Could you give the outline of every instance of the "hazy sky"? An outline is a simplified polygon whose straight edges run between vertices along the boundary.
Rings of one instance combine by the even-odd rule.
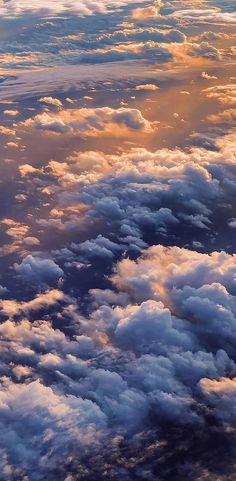
[[[236,477],[235,459],[236,445],[236,255],[235,246],[236,212],[236,67],[236,0],[159,0],[155,1],[111,0],[1,0],[0,5],[0,188],[0,382],[0,481],[210,481],[233,481]]]

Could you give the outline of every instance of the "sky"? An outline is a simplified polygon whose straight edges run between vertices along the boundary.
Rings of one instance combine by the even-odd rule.
[[[0,401],[0,481],[200,481],[232,481],[236,479],[236,257],[235,244],[236,222],[236,46],[236,0],[33,0],[0,0]]]

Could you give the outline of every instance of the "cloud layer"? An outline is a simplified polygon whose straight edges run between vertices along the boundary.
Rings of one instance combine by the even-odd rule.
[[[235,62],[235,3],[221,0],[161,1],[102,0],[18,2],[11,0],[1,2],[0,11],[0,145],[1,167],[0,220],[0,481],[227,481],[235,479],[235,425],[236,259],[235,248],[236,208],[235,127],[236,91],[233,67]]]

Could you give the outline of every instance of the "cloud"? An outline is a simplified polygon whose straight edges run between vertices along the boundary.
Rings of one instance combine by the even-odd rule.
[[[23,177],[27,175],[32,174],[39,171],[38,170],[38,169],[29,164],[23,164],[19,166],[19,171],[21,176]]]
[[[110,259],[114,258],[116,252],[122,251],[122,246],[119,245],[100,235],[95,239],[87,240],[80,244],[72,244],[73,250],[79,254],[82,258],[84,257],[87,259],[99,257],[97,258],[106,258]]]
[[[160,0],[155,0],[153,4],[153,5],[147,7],[141,8],[137,8],[132,10],[132,18],[135,20],[141,21],[151,19],[155,19],[159,17],[160,9],[162,5],[162,1]]]
[[[164,344],[166,349],[170,342],[178,347],[179,341],[182,345],[184,344],[190,348],[192,347],[192,343],[188,335],[177,331],[172,324],[171,315],[169,309],[165,309],[163,304],[148,299],[139,306],[128,306],[126,309],[120,310],[120,316],[118,308],[115,312],[116,321],[118,319],[117,326],[115,330],[115,335],[119,343],[123,346],[134,350],[138,352],[155,352],[162,343]]]
[[[208,116],[208,120],[214,124],[214,123],[219,124],[228,125],[232,127],[234,127],[236,124],[236,108],[231,108],[233,109],[227,109],[217,114],[212,114]]]
[[[177,2],[173,6],[167,4],[173,10],[166,14],[163,18],[172,19],[188,24],[192,22],[197,23],[216,24],[220,23],[227,24],[234,24],[236,21],[236,16],[234,11],[223,11],[221,5],[211,8],[201,2],[191,2],[186,9],[186,3]],[[162,1],[157,0],[150,6],[142,8],[137,8],[132,11],[132,15],[133,19],[139,21],[154,20],[161,17],[160,10],[162,6],[165,7]]]
[[[128,241],[135,243],[135,238],[140,237],[140,231],[148,227],[153,227],[156,231],[165,233],[168,229],[177,228],[180,222],[195,226],[200,229],[209,227],[211,211],[215,205],[216,199],[220,202],[223,187],[226,196],[227,184],[221,185],[218,168],[213,168],[222,160],[222,156],[226,155],[229,163],[229,155],[224,153],[223,148],[220,153],[199,148],[195,148],[190,153],[179,150],[160,150],[152,153],[144,149],[134,149],[130,152],[117,156],[102,155],[92,151],[86,155],[82,153],[76,154],[65,163],[50,162],[49,166],[53,174],[60,182],[60,191],[58,208],[63,210],[79,203],[81,216],[87,219],[96,218],[104,219],[119,227],[124,242],[126,236]],[[187,198],[192,200],[186,202]],[[84,204],[84,215],[82,208]]]
[[[19,113],[19,111],[17,110],[4,110],[3,112],[5,115],[14,117],[18,115]]]
[[[205,398],[209,403],[213,407],[217,417],[225,423],[226,428],[231,429],[231,427],[235,422],[236,411],[235,413],[235,403],[234,403],[236,392],[236,378],[221,378],[216,380],[202,379],[199,384],[199,386]]]
[[[175,247],[152,246],[137,261],[126,259],[119,262],[111,279],[113,286],[111,291],[96,290],[96,301],[88,315],[82,316],[79,312],[75,300],[65,296],[59,290],[49,291],[23,304],[15,302],[14,310],[3,300],[4,312],[11,317],[0,325],[2,368],[4,373],[2,379],[0,419],[3,435],[1,443],[4,454],[1,459],[3,476],[6,480],[9,469],[15,474],[20,467],[22,475],[31,474],[31,478],[37,480],[37,476],[53,478],[59,465],[61,474],[70,472],[69,456],[76,471],[79,466],[91,471],[87,455],[94,461],[98,453],[103,464],[106,455],[109,464],[106,446],[114,445],[113,455],[120,456],[119,445],[126,438],[132,444],[154,418],[159,430],[169,422],[182,429],[186,426],[203,434],[208,430],[201,408],[203,401],[208,410],[214,405],[213,391],[216,383],[236,368],[231,355],[233,351],[236,307],[235,300],[235,257],[224,253],[203,254]],[[74,336],[68,336],[46,319],[42,320],[42,308],[48,314],[47,305],[53,305],[60,319],[70,316],[74,323]],[[223,419],[227,399],[220,404],[217,397],[219,419]],[[100,244],[108,246],[108,240],[98,238]],[[232,421],[232,416],[227,414],[228,423]]]
[[[14,300],[1,300],[0,305],[2,312],[10,318],[20,315],[21,313],[29,315],[32,312],[42,309],[47,309],[51,306],[55,305],[59,302],[67,299],[61,290],[53,289],[37,295],[33,300],[23,302],[18,302]]]
[[[215,47],[211,45],[207,42],[201,42],[200,44],[196,43],[186,42],[182,44],[173,43],[165,45],[167,50],[168,50],[172,57],[174,61],[189,63],[193,62],[193,59],[196,58],[196,59],[201,58],[211,61],[221,60],[221,54],[219,50]]]
[[[176,10],[171,16],[178,20],[184,20],[188,22],[206,23],[213,24],[223,23],[236,24],[236,14],[233,12],[224,12],[219,8],[211,8],[213,9],[207,8],[203,9],[199,8],[187,8],[189,9],[182,8],[184,9]]]
[[[164,63],[171,60],[171,56],[167,47],[171,41],[175,41],[180,42],[185,40],[185,36],[183,36],[177,32],[173,36],[169,35],[164,35],[161,37],[163,40],[163,44],[157,41],[148,38],[153,35],[147,35],[148,39],[143,41],[134,39],[134,41],[127,42],[125,37],[123,44],[120,42],[103,46],[89,50],[76,52],[72,51],[67,51],[68,59],[73,64],[81,63],[92,64],[96,64],[109,62],[124,61],[139,59],[143,59],[147,62],[152,63]],[[159,39],[160,41],[160,35],[158,35]]]
[[[36,237],[28,236],[30,237],[26,237],[24,240],[24,243],[29,246],[38,246],[40,243],[39,239],[36,238]]]
[[[56,107],[60,107],[62,106],[62,102],[58,99],[51,97],[43,97],[39,99],[39,102],[42,103],[48,104]]]
[[[148,90],[147,91],[151,90],[149,91],[154,91],[159,90],[159,87],[157,85],[151,84],[140,84],[135,87],[135,90],[140,91],[144,90],[144,91]]]
[[[111,9],[111,2],[107,0],[96,1],[92,2],[89,0],[70,1],[68,4],[61,0],[41,0],[30,5],[28,4],[27,0],[22,0],[20,3],[15,0],[11,0],[7,2],[4,1],[0,10],[1,15],[8,17],[16,16],[29,15],[47,16],[52,15],[59,15],[68,14],[82,16],[86,16],[98,13],[108,13],[110,10],[126,6],[133,2],[130,0],[114,0]],[[138,4],[140,0],[136,0]]]
[[[4,114],[0,133],[4,140],[1,185],[1,211],[0,360],[0,468],[2,481],[76,481],[105,480],[119,481],[176,479],[226,481],[235,477],[235,418],[236,262],[234,243],[236,178],[234,116],[234,81],[231,77],[233,1],[208,3],[201,0],[162,2],[92,0],[32,2],[10,0],[1,4],[1,61],[7,73],[1,76],[2,111],[12,108],[19,116]],[[21,96],[20,111],[17,101],[10,103],[5,99]],[[188,122],[190,109],[193,119]]]
[[[88,108],[77,109],[61,110],[56,116],[52,113],[46,112],[42,114],[38,114],[34,118],[26,120],[24,123],[25,126],[60,134],[70,132],[74,134],[89,135],[96,135],[100,132],[104,131],[108,131],[113,128],[113,132],[116,127],[120,128],[125,127],[132,130],[137,131],[141,130],[149,132],[153,129],[151,123],[143,117],[142,113],[138,109],[124,108],[114,109],[106,107],[92,109]]]
[[[1,285],[0,286],[0,296],[3,297],[8,291],[9,290],[5,287]]]
[[[218,78],[217,76],[208,74],[207,72],[203,71],[201,75],[202,78],[206,80],[217,80]]]
[[[156,301],[160,301],[179,317],[192,320],[190,331],[201,338],[201,342],[209,346],[212,342],[215,346],[219,344],[231,351],[232,334],[235,328],[235,288],[234,284],[235,266],[235,256],[215,252],[210,255],[198,253],[177,248],[165,248],[160,246],[150,248],[141,260],[135,263],[127,259],[118,264],[117,273],[114,278],[115,285],[121,289],[130,292],[137,301],[145,301],[150,298]],[[159,279],[160,268],[163,276]],[[151,283],[146,279],[151,278]],[[208,334],[212,337],[207,338]],[[224,318],[224,324],[221,323]],[[218,341],[220,335],[220,344]]]
[[[184,42],[186,38],[185,34],[179,30],[173,29],[174,28],[162,30],[160,28],[152,26],[153,27],[148,26],[136,27],[134,25],[128,26],[130,27],[115,30],[111,33],[107,32],[97,37],[97,42],[95,46],[97,48],[99,44],[103,49],[106,45],[110,45],[119,47],[123,44],[132,42],[136,44],[139,42],[147,42],[147,41],[167,43],[174,42]]]
[[[21,466],[21,472],[31,472],[34,480],[37,471],[42,477],[44,470],[52,471],[58,469],[61,459],[69,458],[75,451],[75,446],[82,451],[92,443],[96,443],[96,439],[106,424],[106,418],[95,403],[72,396],[67,397],[54,392],[52,388],[44,386],[38,381],[27,384],[15,384],[6,380],[2,383],[1,394],[0,422],[1,429],[4,434],[4,443],[2,437],[1,446],[3,454],[1,463],[3,477],[7,477],[7,472],[18,473],[13,466],[20,462]],[[41,458],[42,449],[46,451]],[[7,461],[4,455],[7,451]],[[24,437],[24,442],[20,441]],[[25,415],[27,411],[27,420]]]
[[[205,89],[203,92],[206,96],[207,98],[215,100],[221,104],[228,107],[232,106],[232,107],[236,106],[236,84],[227,84],[225,85],[219,85]]]
[[[63,277],[63,271],[53,260],[49,259],[41,259],[37,257],[31,256],[33,255],[29,255],[25,258],[24,258],[20,264],[15,263],[14,268],[18,276],[32,282],[32,281],[41,284],[47,284],[55,281],[62,277]]]

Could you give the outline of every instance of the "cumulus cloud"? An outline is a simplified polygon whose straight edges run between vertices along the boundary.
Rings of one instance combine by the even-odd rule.
[[[236,125],[236,108],[232,109],[227,109],[217,114],[213,114],[208,116],[208,119],[213,123],[225,125],[228,125],[232,127]]]
[[[149,19],[153,19],[158,18],[160,11],[160,9],[162,5],[162,1],[160,0],[155,0],[153,4],[153,5],[147,7],[141,8],[137,8],[132,11],[132,18],[135,20],[139,20],[141,21]]]
[[[37,295],[33,300],[18,302],[15,300],[0,300],[0,306],[3,314],[4,314],[11,318],[18,315],[22,313],[29,315],[32,312],[42,309],[46,309],[66,299],[66,298],[62,291],[55,289],[53,289]]]
[[[215,100],[221,104],[225,106],[234,107],[236,104],[236,84],[228,84],[224,85],[218,85],[204,90],[203,92],[206,96],[207,98]]]
[[[134,43],[149,41],[166,43],[173,42],[184,42],[186,38],[185,34],[179,30],[172,28],[163,30],[157,27],[151,26],[153,27],[147,26],[137,27],[132,24],[128,27],[116,30],[113,33],[107,32],[97,37],[97,41],[100,46],[113,45],[117,45],[117,47],[121,49],[122,44],[129,43],[133,42]]]
[[[203,432],[206,428],[201,407],[204,399],[208,409],[216,405],[218,418],[229,423],[234,419],[231,408],[225,415],[234,387],[228,389],[222,378],[234,371],[235,365],[232,358],[235,330],[235,256],[218,253],[208,255],[174,247],[153,246],[137,261],[125,259],[119,263],[112,277],[113,286],[117,289],[113,294],[101,290],[96,292],[96,306],[89,316],[84,317],[78,314],[75,300],[58,295],[62,291],[50,291],[38,296],[24,305],[15,302],[15,311],[5,304],[4,312],[11,317],[0,325],[3,378],[2,378],[0,420],[2,429],[5,434],[1,441],[2,455],[2,472],[5,480],[9,471],[22,477],[31,474],[32,479],[48,476],[53,479],[59,464],[62,473],[68,473],[71,457],[76,471],[79,465],[87,469],[87,453],[93,458],[99,452],[103,459],[102,445],[116,445],[117,456],[119,452],[118,445],[125,437],[133,441],[133,436],[141,436],[142,430],[154,416],[159,430],[166,421],[178,426],[191,425]],[[61,316],[71,315],[74,320],[75,335],[71,338],[55,327],[47,320],[41,320],[42,307],[51,302],[56,303]],[[33,322],[25,319],[31,312],[33,316]],[[47,379],[54,379],[48,387]],[[21,317],[12,321],[13,315]]]
[[[191,23],[192,22],[196,23],[215,24],[221,23],[228,24],[234,24],[236,21],[236,17],[234,11],[223,11],[220,4],[211,8],[203,2],[193,1],[188,4],[187,9],[185,3],[179,2],[175,2],[173,6],[170,4],[166,4],[171,7],[172,13],[171,11],[165,16],[181,22]],[[150,6],[142,8],[137,8],[132,11],[132,15],[133,19],[139,21],[154,20],[160,17],[160,11],[162,6],[165,7],[165,3],[160,0],[157,0]]]
[[[89,0],[70,1],[68,4],[63,1],[48,0],[50,1],[41,0],[31,5],[30,6],[26,0],[21,1],[20,3],[14,0],[7,1],[9,2],[4,1],[0,9],[1,15],[9,17],[27,15],[36,15],[40,16],[55,15],[69,14],[81,16],[87,16],[96,13],[107,13],[111,9],[123,7],[131,2],[131,0],[116,0],[111,3],[110,1],[106,0],[92,2]],[[139,4],[139,0],[135,1]]]
[[[92,481],[119,481],[176,479],[226,481],[234,478],[235,424],[236,260],[234,245],[236,176],[234,119],[235,89],[229,63],[233,56],[231,27],[234,20],[233,2],[191,0],[187,2],[102,1],[40,1],[32,4],[10,0],[1,4],[2,64],[8,72],[0,77],[4,113],[0,133],[5,139],[1,184],[1,205],[0,366],[0,468],[2,481]],[[5,101],[20,93],[22,102]],[[187,122],[189,109],[195,113],[191,123]],[[173,95],[178,93],[177,104],[172,106]],[[112,62],[109,68],[98,63]]]
[[[23,164],[19,166],[19,171],[21,176],[23,177],[29,174],[30,174],[34,173],[38,171],[38,169],[29,164]]]
[[[200,381],[199,386],[205,398],[214,409],[217,416],[220,419],[225,423],[227,428],[231,429],[231,426],[235,424],[235,418],[236,414],[235,409],[236,383],[236,378],[220,378],[216,380],[210,380],[205,378]]]
[[[212,227],[212,213],[221,209],[223,199],[228,201],[229,218],[233,217],[231,193],[235,182],[235,176],[230,164],[235,161],[234,146],[234,136],[227,136],[215,141],[219,151],[200,148],[193,148],[189,151],[163,149],[151,152],[145,149],[133,149],[129,152],[118,155],[103,154],[96,152],[77,152],[62,163],[51,161],[48,165],[57,183],[57,200],[54,206],[57,218],[52,214],[50,219],[40,219],[40,225],[45,227],[51,225],[58,229],[65,230],[76,223],[80,225],[98,219],[106,222],[118,231],[123,243],[126,243],[136,249],[144,248],[144,244],[140,244],[140,240],[148,242],[145,237],[146,229],[151,229],[152,235],[160,236],[164,239],[167,232],[178,233],[180,226],[186,225],[187,231],[195,233],[186,238],[186,243],[190,241],[190,237],[201,230],[208,232]],[[77,221],[68,209],[77,209]],[[224,157],[224,166],[220,165]]]
[[[138,109],[124,108],[114,109],[106,107],[92,109],[86,108],[79,109],[61,110],[56,116],[52,113],[45,112],[25,121],[24,125],[36,128],[37,129],[63,134],[69,132],[76,134],[87,135],[96,135],[100,132],[105,131],[116,127],[119,128],[125,127],[132,130],[143,130],[149,132],[153,130],[151,123],[143,117],[142,113]]]
[[[191,59],[197,58],[198,59],[199,57],[210,61],[221,60],[221,54],[218,49],[207,42],[201,42],[200,44],[196,43],[186,42],[182,44],[174,44],[176,43],[168,44],[166,47],[173,59],[173,61],[191,63]]]
[[[211,24],[226,23],[232,24],[236,23],[236,16],[235,12],[224,12],[219,8],[216,7],[212,9],[208,8],[200,9],[202,8],[187,8],[189,9],[184,8],[176,11],[172,14],[172,17],[178,20],[184,20],[188,22],[207,23]]]
[[[4,297],[3,296],[8,292],[8,289],[5,287],[1,285],[0,286],[0,296]]]
[[[14,268],[18,276],[26,279],[29,281],[39,283],[39,284],[50,283],[58,279],[63,276],[63,271],[53,260],[49,259],[41,259],[37,257],[31,256],[33,255],[29,255],[25,258],[24,258],[20,264],[15,263]]]
[[[203,71],[201,75],[202,78],[206,80],[217,80],[218,78],[217,76],[208,74],[207,72]]]
[[[6,109],[3,113],[8,116],[13,117],[17,116],[19,113],[19,111],[17,110],[11,110]]]
[[[41,477],[46,468],[49,473],[57,470],[61,456],[68,459],[75,450],[75,446],[82,451],[92,443],[95,445],[100,433],[106,424],[106,418],[96,404],[91,401],[81,399],[73,396],[67,397],[54,392],[52,388],[43,386],[38,380],[25,385],[21,384],[17,385],[7,380],[2,382],[1,396],[0,422],[5,441],[1,443],[2,456],[1,469],[3,475],[6,479],[10,471],[15,476],[18,472],[13,466],[20,461],[21,467],[19,475],[22,476],[24,472],[33,473],[32,479],[36,479],[35,474],[35,466]],[[41,457],[42,448],[45,450],[45,456]],[[24,446],[20,441],[24,436]]]
[[[59,465],[61,473],[68,473],[71,458],[76,471],[81,465],[84,470],[88,469],[87,453],[94,460],[99,452],[103,464],[107,443],[112,446],[119,457],[119,445],[125,438],[133,444],[153,418],[159,430],[167,422],[179,426],[189,426],[203,433],[208,429],[202,409],[203,401],[208,409],[214,408],[220,421],[225,420],[225,409],[232,397],[222,389],[222,401],[213,394],[223,377],[229,376],[235,369],[233,357],[236,329],[235,275],[236,271],[235,256],[224,253],[203,254],[178,247],[166,248],[160,245],[151,247],[137,260],[124,259],[118,263],[111,277],[111,289],[90,292],[96,302],[90,304],[90,313],[80,315],[76,301],[59,290],[48,291],[27,302],[1,300],[2,313],[9,318],[0,325],[2,379],[0,421],[4,436],[0,444],[4,454],[1,461],[4,480],[9,470],[21,477],[31,474],[31,478],[36,480],[37,476],[53,478]],[[106,255],[117,249],[117,245],[100,236],[90,244],[86,242],[73,247],[82,254]],[[49,305],[54,308],[59,319],[70,319],[73,335],[68,335],[48,320]],[[233,419],[232,409],[227,412],[229,426]]]
[[[112,259],[116,252],[122,251],[122,246],[119,245],[100,235],[95,239],[87,240],[80,244],[76,245],[77,244],[72,244],[73,250],[81,255],[81,257],[90,258],[98,257]]]
[[[42,103],[51,105],[56,107],[60,107],[62,106],[62,102],[58,99],[51,97],[43,97],[39,99],[39,102]]]
[[[160,301],[179,317],[192,320],[190,331],[201,338],[201,342],[207,346],[212,344],[217,346],[219,335],[221,347],[224,343],[229,352],[232,348],[231,344],[235,329],[235,283],[234,279],[236,266],[235,257],[223,253],[202,254],[177,248],[165,248],[160,246],[150,248],[142,259],[136,263],[124,259],[118,266],[114,281],[120,289],[128,290],[139,302],[151,298]],[[151,279],[150,283],[145,281],[147,272]],[[159,273],[162,268],[162,275],[159,280]]]
[[[140,91],[144,90],[144,91],[148,90],[152,91],[159,90],[159,87],[157,85],[153,84],[140,84],[135,87],[135,90]]]

